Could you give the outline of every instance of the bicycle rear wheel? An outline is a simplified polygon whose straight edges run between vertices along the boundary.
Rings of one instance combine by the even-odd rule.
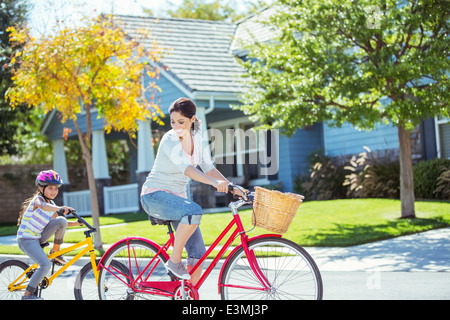
[[[264,287],[251,268],[243,247],[239,248],[228,261],[224,268],[219,284],[222,299],[231,300],[238,300],[242,299],[249,300],[318,300],[322,299],[323,289],[321,276],[317,265],[308,253],[299,245],[289,240],[275,237],[267,237],[249,241],[248,246],[261,271],[262,277],[266,279],[269,284],[268,289]]]
[[[24,290],[9,291],[8,286],[20,276],[29,267],[26,263],[19,260],[10,260],[4,262],[0,264],[0,300],[21,300],[24,293]],[[25,275],[26,280],[27,281],[21,284],[25,284],[28,283],[29,279],[27,275]]]
[[[141,281],[172,281],[163,264],[168,260],[161,254],[157,256],[158,249],[150,243],[139,239],[133,239],[131,240],[122,242],[112,249],[104,259],[99,275],[98,291],[100,300],[111,300],[160,299],[165,297],[152,294],[140,285]]]

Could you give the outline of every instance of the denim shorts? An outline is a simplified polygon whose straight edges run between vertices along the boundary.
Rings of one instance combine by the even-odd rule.
[[[152,193],[146,194],[141,197],[141,203],[145,211],[150,215],[156,218],[164,220],[177,221],[186,224],[200,224],[202,213],[202,208],[196,203],[187,199],[178,196],[169,192],[163,191],[157,191]]]
[[[172,225],[176,231],[179,223],[190,224],[199,224],[202,216],[202,210],[200,206],[194,202],[165,191],[157,191],[152,193],[146,194],[141,197],[141,205],[148,215],[160,219],[172,221]],[[188,254],[187,265],[194,266],[199,259],[203,256],[206,250],[201,232],[199,226],[186,243],[185,247]]]

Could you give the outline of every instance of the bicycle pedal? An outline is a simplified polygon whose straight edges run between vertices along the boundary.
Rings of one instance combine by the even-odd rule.
[[[52,263],[55,265],[59,266],[63,266],[66,264],[63,264],[54,259],[52,259]]]

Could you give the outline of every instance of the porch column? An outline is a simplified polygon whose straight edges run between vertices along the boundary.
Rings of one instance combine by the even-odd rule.
[[[207,133],[207,124],[205,111],[205,107],[197,107],[196,117],[202,122],[202,129],[201,127],[204,137],[202,138],[206,139],[209,137],[205,136]]]
[[[188,193],[192,200],[200,204],[204,208],[212,208],[216,206],[216,201],[215,196],[216,192],[211,190],[210,187],[204,184],[191,180],[189,184]],[[206,107],[197,107],[196,117],[201,121],[202,131],[202,136],[204,148],[208,148],[208,152],[211,152],[209,143],[209,139],[207,130],[206,111]],[[210,108],[212,108],[212,101],[210,101]]]
[[[139,188],[138,190],[139,194],[148,174],[151,170],[153,166],[155,158],[152,142],[152,138],[151,121],[149,120],[144,121],[138,120],[137,146],[138,144],[137,155],[137,163],[136,178]]]
[[[99,205],[100,215],[104,215],[104,200],[103,187],[111,185],[111,178],[109,174],[109,170],[108,165],[104,130],[96,130],[92,132],[92,160],[94,177],[96,181],[97,192]]]
[[[70,190],[70,185],[67,167],[67,165],[64,147],[64,139],[53,140],[53,170],[57,172],[63,180],[63,184],[61,187],[57,197],[54,201],[59,205],[63,205],[63,192],[66,192]]]

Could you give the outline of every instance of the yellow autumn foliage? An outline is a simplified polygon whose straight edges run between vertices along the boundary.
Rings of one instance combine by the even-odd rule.
[[[154,92],[160,90],[154,83],[147,88],[143,88],[142,80],[145,73],[152,78],[159,78],[159,72],[154,63],[159,61],[162,51],[153,40],[151,50],[145,50],[138,40],[129,38],[119,26],[115,25],[111,20],[104,16],[90,21],[83,26],[74,28],[64,28],[57,34],[37,39],[31,37],[28,29],[9,28],[12,43],[24,44],[23,49],[18,51],[13,59],[20,61],[18,68],[13,71],[14,86],[8,90],[7,95],[13,107],[24,102],[30,106],[42,108],[47,113],[55,108],[61,113],[63,123],[69,119],[76,120],[77,114],[97,108],[99,116],[103,119],[107,133],[112,130],[134,132],[137,128],[137,120],[151,119],[161,123],[162,114],[159,107],[153,102]],[[148,38],[148,33],[141,37]]]

